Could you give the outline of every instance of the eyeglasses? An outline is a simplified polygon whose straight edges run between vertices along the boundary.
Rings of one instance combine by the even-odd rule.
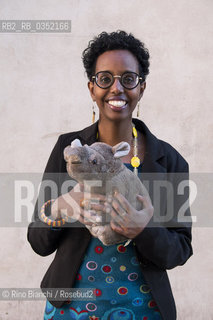
[[[141,83],[143,82],[143,78],[138,75],[137,73],[133,72],[126,72],[121,75],[122,76],[117,75],[113,75],[113,74],[107,71],[100,71],[102,72],[98,72],[96,75],[92,76],[92,80],[97,84],[97,86],[103,89],[106,89],[113,85],[115,78],[119,78],[119,80],[122,86],[125,88],[130,90],[133,89],[138,86],[139,82]]]

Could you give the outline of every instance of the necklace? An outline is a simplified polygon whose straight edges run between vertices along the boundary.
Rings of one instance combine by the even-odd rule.
[[[138,156],[138,140],[137,142],[138,134],[134,124],[132,122],[132,131],[134,139],[133,152],[133,157],[131,159],[131,164],[134,169],[134,172],[137,176],[138,174],[138,168],[140,165],[140,160]]]

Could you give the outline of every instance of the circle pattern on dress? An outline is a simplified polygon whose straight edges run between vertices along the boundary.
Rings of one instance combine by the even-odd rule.
[[[117,290],[118,294],[121,295],[126,295],[128,293],[128,289],[125,287],[119,287]]]
[[[95,248],[95,252],[98,254],[99,254],[103,253],[104,249],[103,247],[99,245],[100,246],[96,246]]]
[[[89,311],[94,311],[98,308],[97,307],[94,303],[87,303],[86,305],[86,309]]]
[[[105,280],[107,283],[113,283],[114,282],[114,278],[111,276],[107,276]]]
[[[105,246],[96,238],[92,238],[91,243],[88,249],[86,258],[83,262],[76,276],[76,288],[90,288],[96,301],[91,301],[91,297],[87,300],[72,301],[69,306],[64,306],[58,310],[55,318],[65,320],[67,316],[67,309],[71,315],[72,319],[85,320],[89,317],[92,320],[143,320],[162,320],[160,313],[152,296],[150,287],[146,283],[141,271],[139,262],[135,254],[135,250],[132,244],[125,247],[122,243],[111,246]],[[54,312],[46,316],[45,320],[50,319]]]
[[[134,314],[130,309],[122,308],[118,307],[120,308],[114,308],[105,312],[103,318],[100,319],[107,320],[135,320],[135,318]]]
[[[81,274],[77,274],[76,280],[77,279],[78,281],[82,280],[82,275]]]
[[[136,298],[132,301],[132,305],[135,306],[142,306],[143,304],[143,299],[141,298]]]
[[[119,245],[117,246],[117,250],[119,253],[123,253],[126,252],[127,248],[126,250],[126,246],[125,248],[124,245]]]
[[[135,266],[139,265],[139,262],[136,256],[135,256],[133,257],[132,257],[130,261],[131,261],[131,264]]]
[[[145,293],[149,293],[151,290],[149,286],[145,284],[144,284],[140,286],[140,292]]]
[[[102,265],[101,269],[103,273],[106,273],[107,274],[112,272],[112,267],[110,265],[104,264],[106,265]]]
[[[148,306],[151,308],[153,308],[157,306],[155,301],[153,300],[152,300],[148,302]]]
[[[126,266],[122,265],[120,267],[120,271],[122,271],[122,272],[126,270]]]
[[[102,295],[102,291],[101,290],[96,288],[94,291],[94,295],[97,297],[101,296]]]
[[[138,279],[138,274],[134,272],[135,273],[130,273],[128,276],[128,280],[133,281],[134,281]]]
[[[118,302],[114,299],[109,302],[114,305],[115,304]]]
[[[90,275],[89,277],[88,275],[88,279],[90,282],[94,282],[95,281],[95,277]]]
[[[98,266],[96,262],[94,261],[89,261],[89,263],[88,261],[86,265],[87,269],[94,271],[93,270],[97,269],[97,265]]]

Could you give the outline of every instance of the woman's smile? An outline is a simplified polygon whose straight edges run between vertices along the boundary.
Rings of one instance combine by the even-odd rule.
[[[110,108],[115,111],[120,111],[128,107],[127,106],[128,101],[124,99],[117,97],[111,97],[113,98],[106,99],[106,102],[109,107]]]

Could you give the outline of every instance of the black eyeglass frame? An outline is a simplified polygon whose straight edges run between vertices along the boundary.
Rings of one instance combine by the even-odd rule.
[[[111,72],[107,71],[101,71],[97,73],[91,77],[91,81],[94,82],[94,80],[96,84],[99,88],[103,89],[107,89],[113,85],[115,80],[115,78],[120,78],[119,80],[121,84],[125,89],[130,90],[131,90],[137,87],[139,84],[140,82],[141,84],[146,80],[142,80],[144,79],[138,74],[134,72],[128,71],[124,72],[121,76],[117,75],[113,75]],[[106,87],[102,87],[98,84],[96,78],[97,80],[97,76],[99,73],[103,73],[105,72],[111,75],[113,79],[112,83]],[[129,74],[127,73],[134,74],[138,77],[138,82],[134,87],[130,88],[126,87],[122,82],[122,79],[125,74]]]

